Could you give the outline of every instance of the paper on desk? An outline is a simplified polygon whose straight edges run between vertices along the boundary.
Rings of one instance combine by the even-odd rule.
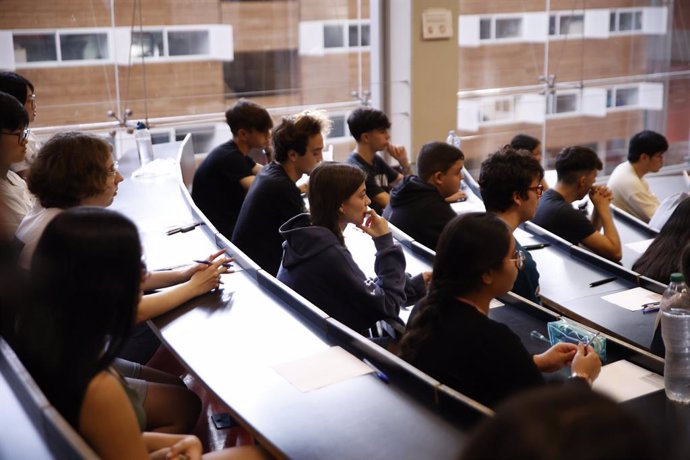
[[[599,376],[593,385],[593,389],[602,393],[610,397],[619,402],[626,401],[664,388],[664,382],[663,377],[625,360],[621,360],[602,367],[601,371]]]
[[[644,304],[661,301],[662,295],[637,286],[636,288],[601,297],[606,301],[632,311],[641,310]]]
[[[503,307],[505,304],[498,300],[494,298],[495,299],[491,299],[489,306],[490,309],[494,308]]]
[[[340,347],[336,346],[323,351],[291,362],[274,365],[273,369],[301,391],[306,392],[356,377],[362,375],[373,372],[373,369]]]
[[[624,245],[637,253],[642,254],[647,250],[650,245],[654,240],[654,238],[628,243]]]

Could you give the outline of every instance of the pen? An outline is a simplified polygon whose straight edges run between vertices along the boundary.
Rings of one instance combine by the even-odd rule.
[[[378,378],[385,383],[389,383],[389,379],[387,375],[381,371],[368,360],[368,359],[365,358],[361,360],[373,370],[377,378]]]
[[[612,277],[606,278],[596,281],[590,283],[589,286],[591,288],[599,286],[616,280],[618,278],[614,276]]]
[[[537,244],[527,245],[523,246],[523,249],[529,251],[533,250],[542,249],[550,246],[550,244],[548,243],[539,243],[541,244]]]
[[[198,226],[204,224],[201,222],[194,222],[194,223],[184,226],[176,227],[168,230],[166,233],[169,236],[178,233],[184,233],[188,232],[192,230]]]
[[[531,331],[530,336],[532,339],[539,340],[550,344],[550,340],[545,336],[538,331],[535,330]]]
[[[201,264],[209,265],[209,267],[213,263],[206,260],[193,260],[193,262]],[[225,263],[221,266],[228,268],[232,267],[232,264],[230,263]]]
[[[593,342],[600,334],[600,332],[597,332],[588,340],[584,343],[585,348],[589,347]]]
[[[659,311],[660,307],[660,303],[661,302],[657,301],[656,302],[652,302],[648,303],[642,305],[642,313],[645,314]]]

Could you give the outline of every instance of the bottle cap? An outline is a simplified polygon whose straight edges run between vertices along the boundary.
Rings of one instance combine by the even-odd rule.
[[[670,277],[670,282],[684,282],[684,277],[682,273],[672,273]]]
[[[136,125],[136,129],[139,130],[144,129],[146,128],[145,124],[141,121],[138,121]]]

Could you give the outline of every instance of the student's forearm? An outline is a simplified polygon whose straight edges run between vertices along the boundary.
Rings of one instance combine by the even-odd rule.
[[[167,270],[165,271],[152,271],[142,285],[143,291],[153,290],[166,287],[186,281],[186,280],[180,270]]]
[[[601,213],[599,217],[600,218],[604,236],[609,240],[613,247],[618,249],[616,250],[620,252],[621,246],[620,238],[616,227],[611,214],[610,210],[606,210],[609,212]]]
[[[187,437],[188,435],[158,433],[152,432],[144,432],[142,435],[147,450],[152,453],[161,449],[169,447]]]
[[[200,294],[195,291],[191,283],[187,282],[161,292],[159,292],[143,296],[138,306],[136,320],[137,323],[145,321],[156,317],[176,307]]]

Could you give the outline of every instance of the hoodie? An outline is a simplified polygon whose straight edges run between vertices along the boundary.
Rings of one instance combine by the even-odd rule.
[[[428,248],[434,250],[440,235],[446,224],[457,215],[434,186],[422,181],[417,175],[406,176],[397,187],[392,190],[389,204],[384,211],[384,217],[411,237]]]
[[[368,279],[356,264],[347,248],[340,243],[334,233],[325,227],[311,225],[309,213],[295,216],[280,227],[280,233],[286,240],[283,244],[283,259],[277,278],[313,303],[327,314],[356,331],[363,334],[379,320],[390,319],[397,321],[400,307],[406,303],[405,288],[406,284],[405,261],[402,249],[395,244],[391,233],[373,239],[377,250],[375,262],[376,279]]]

